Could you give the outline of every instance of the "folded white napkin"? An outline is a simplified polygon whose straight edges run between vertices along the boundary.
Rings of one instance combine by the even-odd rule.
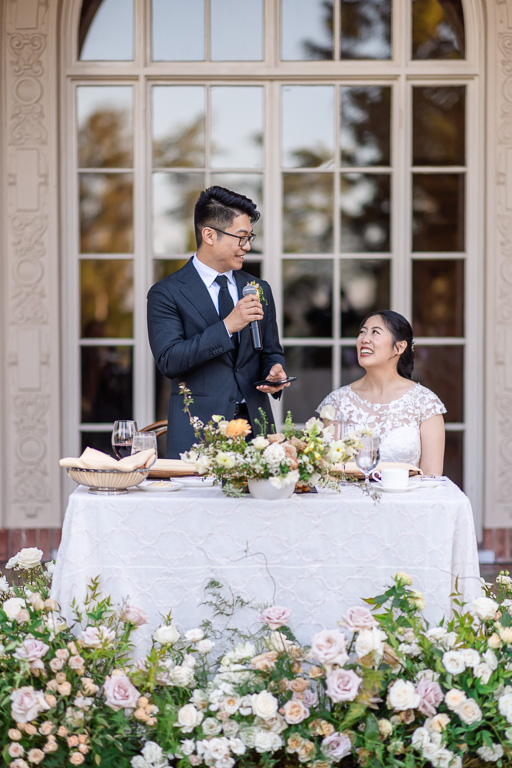
[[[147,449],[119,460],[93,448],[87,447],[79,458],[64,458],[59,461],[60,466],[66,468],[97,469],[109,469],[119,471],[129,472],[136,469],[149,467],[155,461],[155,453],[154,449]]]

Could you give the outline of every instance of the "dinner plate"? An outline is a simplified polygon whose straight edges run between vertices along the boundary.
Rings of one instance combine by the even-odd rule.
[[[183,486],[181,482],[176,482],[168,480],[157,480],[155,481],[146,481],[142,483],[138,486],[141,490],[147,491],[160,492],[171,492],[180,490]]]
[[[175,483],[185,487],[210,487],[214,485],[215,478],[211,477],[193,476],[186,477],[181,477],[177,480],[171,479],[170,483]]]
[[[408,486],[403,488],[394,488],[384,487],[381,481],[374,481],[373,485],[379,490],[390,493],[405,493],[419,488],[422,484],[421,480],[417,478],[410,478],[408,484]]]

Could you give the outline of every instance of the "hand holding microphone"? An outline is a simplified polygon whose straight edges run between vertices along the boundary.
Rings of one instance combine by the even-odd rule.
[[[250,330],[253,349],[256,351],[262,350],[262,345],[260,325],[259,320],[254,320],[250,322]],[[251,295],[258,296],[258,290],[253,284],[247,283],[243,289],[242,292],[243,297]]]

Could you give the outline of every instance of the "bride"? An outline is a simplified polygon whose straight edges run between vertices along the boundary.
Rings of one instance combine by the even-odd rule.
[[[419,466],[424,474],[442,474],[445,442],[444,420],[442,414],[446,412],[445,406],[433,392],[411,379],[414,362],[413,331],[411,325],[402,315],[390,310],[383,310],[366,318],[361,325],[356,344],[359,364],[365,369],[365,375],[352,384],[332,391],[317,408],[319,412],[325,405],[331,405],[335,412],[334,419],[341,421],[344,429],[370,428],[380,440],[380,457],[382,461],[403,462]]]

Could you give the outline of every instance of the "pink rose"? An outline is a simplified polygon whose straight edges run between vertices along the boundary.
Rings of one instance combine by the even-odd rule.
[[[286,702],[282,710],[282,713],[286,722],[291,725],[300,723],[310,716],[310,710],[299,700],[292,699]]]
[[[337,762],[352,752],[352,743],[350,739],[345,733],[335,732],[323,739],[321,746],[321,750],[325,756],[333,762]]]
[[[132,624],[137,627],[141,626],[148,623],[148,616],[146,612],[142,609],[131,605],[127,605],[122,612],[122,616],[123,620]]]
[[[50,709],[49,705],[46,702],[42,691],[35,691],[32,686],[26,686],[13,691],[10,696],[11,702],[11,714],[14,720],[19,723],[28,723],[35,719],[43,711]]]
[[[27,757],[29,762],[35,765],[41,763],[45,756],[44,752],[41,750],[36,748],[32,748],[28,753]]]
[[[114,670],[111,676],[107,676],[104,685],[105,704],[116,711],[125,708],[135,709],[139,698],[141,694],[135,687],[128,678],[125,673],[119,670]]]
[[[115,632],[104,625],[97,627],[89,626],[79,634],[78,641],[79,645],[94,648],[100,648],[104,646],[113,644],[115,637]]]
[[[276,630],[288,623],[291,613],[287,608],[280,606],[271,606],[263,611],[260,615],[260,620],[267,625],[272,630]]]
[[[326,693],[333,702],[352,701],[356,698],[359,688],[362,682],[362,678],[357,675],[353,670],[336,669],[327,675],[326,680]]]
[[[294,693],[292,698],[300,698],[303,703],[306,707],[311,708],[317,706],[319,701],[318,694],[315,690],[309,688],[299,694]]]
[[[363,606],[356,606],[348,609],[348,610],[339,623],[352,631],[359,631],[363,629],[369,629],[377,625],[377,622],[370,610]]]
[[[423,714],[428,717],[433,717],[437,712],[437,708],[443,699],[443,694],[440,685],[436,682],[431,682],[425,677],[423,677],[416,687],[416,692],[422,698],[417,708]]]
[[[34,638],[28,637],[20,645],[13,654],[16,659],[22,660],[26,660],[31,662],[44,657],[50,647],[40,640]]]
[[[338,629],[332,630],[324,630],[314,635],[312,640],[311,655],[322,664],[332,665],[337,664],[341,666],[348,660],[348,656],[346,652],[346,638]]]

